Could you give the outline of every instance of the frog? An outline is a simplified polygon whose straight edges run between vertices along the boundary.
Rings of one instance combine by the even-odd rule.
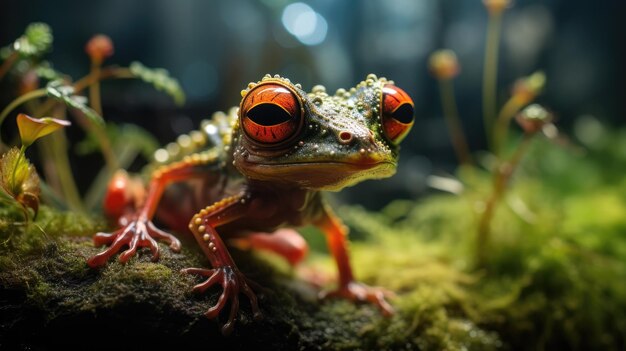
[[[204,313],[208,319],[217,319],[223,310],[228,316],[220,331],[227,336],[232,332],[238,316],[240,294],[247,297],[255,320],[262,319],[257,296],[264,288],[238,270],[226,244],[233,241],[278,254],[294,265],[301,261],[308,249],[305,241],[294,229],[308,224],[317,227],[325,236],[329,250],[337,266],[338,280],[336,289],[319,293],[321,298],[340,298],[373,304],[387,317],[395,312],[388,300],[391,293],[386,289],[369,286],[356,280],[349,259],[347,229],[326,200],[326,192],[335,192],[366,180],[388,178],[396,172],[401,141],[406,137],[414,122],[414,103],[410,96],[391,80],[371,74],[351,89],[338,89],[334,95],[328,94],[324,86],[316,85],[308,92],[281,75],[267,75],[242,90],[240,104],[226,112],[216,112],[211,119],[202,122],[199,129],[178,137],[176,141],[156,151],[145,182],[119,172],[110,183],[104,202],[104,211],[118,222],[119,230],[94,234],[94,246],[109,246],[86,261],[91,268],[103,267],[117,253],[124,264],[142,247],[150,249],[154,261],[159,260],[159,242],[164,242],[174,252],[181,251],[181,241],[170,232],[191,233],[212,268],[185,268],[182,273],[200,276],[201,282],[193,287],[193,292],[201,294],[217,284],[222,288],[218,301]],[[155,218],[170,230],[163,230],[154,224]]]

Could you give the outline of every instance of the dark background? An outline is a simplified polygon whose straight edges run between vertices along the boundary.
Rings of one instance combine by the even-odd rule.
[[[427,70],[428,54],[439,48],[450,48],[457,52],[463,71],[455,82],[460,112],[473,152],[486,146],[482,128],[481,85],[487,14],[480,0],[437,1],[433,0],[344,1],[322,0],[305,2],[317,15],[313,33],[300,41],[286,29],[294,14],[283,19],[288,0],[231,0],[227,1],[181,0],[129,1],[125,0],[89,1],[4,0],[0,14],[0,47],[9,44],[23,32],[28,23],[39,21],[48,23],[55,33],[54,50],[47,57],[57,69],[78,78],[89,71],[89,59],[84,53],[84,44],[94,34],[103,33],[112,37],[116,54],[106,62],[125,65],[136,59],[151,67],[164,67],[179,79],[187,95],[187,104],[179,109],[167,97],[138,82],[108,82],[103,84],[104,115],[109,121],[138,123],[165,142],[196,127],[200,119],[239,103],[239,90],[268,73],[278,73],[301,83],[306,90],[321,83],[331,92],[341,87],[349,88],[372,72],[392,79],[414,98],[416,110],[416,124],[404,143],[398,175],[389,180],[370,182],[345,192],[344,196],[372,207],[384,205],[391,198],[420,196],[426,191],[424,180],[428,174],[453,171],[456,163],[442,116],[436,83]],[[500,103],[504,102],[516,78],[542,69],[549,82],[539,101],[557,113],[559,127],[567,133],[579,116],[592,116],[613,125],[623,124],[626,107],[625,69],[626,57],[625,1],[549,0],[518,0],[504,15],[499,71]]]

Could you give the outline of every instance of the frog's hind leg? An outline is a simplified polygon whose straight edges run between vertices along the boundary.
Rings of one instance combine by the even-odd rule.
[[[269,251],[284,257],[288,261],[291,266],[295,266],[305,258],[309,250],[307,242],[304,239],[298,232],[290,228],[281,228],[272,233],[247,233],[243,236],[228,241],[237,247],[245,249],[250,248],[258,250]]]

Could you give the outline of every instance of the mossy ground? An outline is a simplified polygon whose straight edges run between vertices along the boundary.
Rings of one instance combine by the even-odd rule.
[[[0,227],[2,243],[0,254],[0,346],[45,349],[54,346],[78,346],[88,348],[121,348],[198,346],[209,349],[219,345],[234,349],[365,349],[448,350],[623,350],[626,346],[626,226],[626,181],[622,178],[626,167],[626,139],[623,132],[588,141],[586,156],[576,156],[569,151],[538,141],[514,181],[514,186],[496,213],[486,269],[473,269],[477,214],[476,205],[489,191],[489,177],[479,173],[461,175],[469,186],[462,196],[441,194],[418,201],[395,201],[379,212],[369,212],[357,206],[339,207],[339,214],[351,228],[355,240],[351,246],[352,262],[358,277],[368,284],[384,286],[398,295],[391,300],[398,313],[386,319],[370,306],[354,305],[345,301],[317,302],[316,291],[302,276],[325,282],[335,273],[332,261],[322,252],[323,238],[309,228],[303,232],[314,248],[303,268],[294,271],[266,255],[234,250],[233,255],[243,273],[268,288],[260,302],[264,318],[261,322],[252,321],[248,302],[242,297],[241,314],[234,333],[225,339],[219,332],[218,322],[205,319],[202,314],[216,301],[219,288],[202,297],[189,293],[200,278],[179,274],[181,268],[209,265],[191,241],[177,255],[162,246],[161,260],[153,264],[147,251],[142,251],[125,266],[113,261],[100,271],[88,269],[84,259],[100,250],[92,246],[89,235],[106,227],[104,220],[44,208],[36,222],[25,229],[17,212],[2,208]]]

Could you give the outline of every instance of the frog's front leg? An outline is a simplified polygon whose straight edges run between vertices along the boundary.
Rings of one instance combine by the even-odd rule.
[[[373,303],[381,310],[384,315],[389,316],[394,313],[393,307],[386,301],[385,297],[392,294],[388,291],[381,288],[368,286],[355,280],[350,263],[347,248],[347,239],[348,229],[325,203],[322,207],[322,213],[320,218],[313,223],[324,232],[326,236],[329,249],[333,256],[337,264],[339,277],[338,287],[335,291],[323,292],[320,296],[321,298],[340,297],[355,301]]]
[[[247,278],[238,270],[224,243],[215,228],[219,226],[239,219],[252,213],[257,217],[268,211],[268,207],[260,208],[255,201],[250,201],[250,196],[244,192],[238,195],[226,198],[202,210],[192,218],[189,227],[200,246],[212,265],[213,269],[189,268],[182,270],[183,273],[197,274],[208,277],[206,281],[195,286],[192,291],[201,293],[216,284],[220,284],[223,290],[216,304],[210,308],[205,314],[210,320],[217,317],[228,301],[230,301],[230,309],[227,322],[222,326],[222,333],[226,335],[230,334],[234,328],[235,320],[239,307],[239,294],[243,293],[249,298],[255,319],[261,319],[261,314],[258,307],[257,298],[251,287],[259,290],[260,286]]]
[[[154,172],[148,187],[147,196],[143,199],[138,199],[142,204],[131,204],[131,208],[118,211],[120,216],[118,221],[121,228],[111,233],[99,232],[93,238],[95,246],[110,245],[108,248],[88,259],[87,262],[90,267],[95,268],[105,265],[107,261],[124,247],[129,246],[119,257],[120,262],[124,263],[130,259],[139,247],[148,247],[152,252],[153,261],[159,258],[159,247],[156,240],[161,240],[167,243],[173,251],[178,252],[181,247],[180,241],[172,235],[157,228],[151,221],[163,192],[168,185],[174,182],[181,181],[202,175],[198,167],[198,162],[193,161],[181,161],[158,169]],[[123,201],[119,201],[119,206],[128,206]]]

